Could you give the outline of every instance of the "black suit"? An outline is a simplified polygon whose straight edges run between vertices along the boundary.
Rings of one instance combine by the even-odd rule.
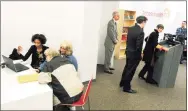
[[[120,83],[120,86],[123,86],[123,89],[126,90],[130,90],[131,88],[131,87],[130,83],[133,77],[137,67],[141,59],[142,48],[144,36],[144,34],[143,30],[139,25],[135,24],[135,26],[129,28],[128,31],[127,40],[126,57],[126,64],[124,68],[124,69]]]
[[[145,61],[145,65],[139,74],[139,76],[144,77],[144,76],[146,73],[147,71],[148,73],[147,78],[145,78],[149,81],[152,80],[153,72],[153,65],[155,61],[154,59],[155,59],[154,55],[155,56],[154,52],[155,53],[156,46],[158,45],[158,41],[159,33],[156,29],[149,35],[149,39],[147,36],[146,40],[147,38],[146,43],[146,45],[144,49],[144,52],[143,61]]]

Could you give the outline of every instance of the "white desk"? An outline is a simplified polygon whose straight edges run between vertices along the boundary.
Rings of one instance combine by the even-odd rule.
[[[2,70],[1,68],[1,110],[52,110],[53,102],[53,94],[52,90],[48,85],[44,84],[40,84],[36,81],[37,82],[24,83],[22,84],[18,83],[17,76],[22,75],[35,73],[35,71],[31,68],[28,70],[17,73],[7,68],[3,68]],[[31,65],[27,65],[25,66],[29,66]]]

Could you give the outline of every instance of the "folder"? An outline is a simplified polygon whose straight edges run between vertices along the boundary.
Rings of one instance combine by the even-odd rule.
[[[18,82],[20,83],[24,83],[31,82],[38,81],[38,78],[39,74],[31,74],[27,75],[24,75],[18,76]]]

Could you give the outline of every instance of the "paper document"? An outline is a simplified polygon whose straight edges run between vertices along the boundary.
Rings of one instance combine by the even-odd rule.
[[[21,83],[25,83],[29,82],[38,81],[38,76],[40,75],[36,73],[36,74],[23,75],[19,76],[18,77],[18,82]]]

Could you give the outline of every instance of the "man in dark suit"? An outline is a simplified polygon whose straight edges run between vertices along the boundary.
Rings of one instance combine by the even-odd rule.
[[[163,31],[164,27],[162,24],[158,24],[157,27],[157,29],[153,29],[155,30],[145,39],[146,43],[143,53],[144,54],[143,59],[144,62],[145,60],[145,65],[142,70],[141,70],[139,74],[139,78],[141,78],[145,80],[146,80],[147,83],[154,84],[158,84],[153,80],[152,76],[153,78],[153,68],[155,60],[155,54],[156,48],[158,49],[167,51],[168,49],[158,44],[158,40],[159,34],[160,33]],[[146,79],[144,76],[146,73],[147,71],[148,73]]]
[[[118,37],[117,30],[117,25],[116,21],[120,20],[119,19],[119,13],[115,11],[112,15],[113,17],[108,23],[107,30],[107,34],[104,45],[105,45],[105,55],[104,68],[104,72],[108,73],[109,74],[114,74],[110,71],[113,70],[115,69],[110,67],[111,65],[111,61],[114,50],[115,45],[119,42],[118,41],[117,35]]]
[[[130,84],[136,70],[137,66],[138,66],[141,59],[142,47],[143,43],[144,35],[143,29],[147,21],[147,18],[144,16],[141,16],[137,17],[135,26],[130,27],[128,30],[127,40],[126,57],[126,64],[124,68],[124,69],[120,83],[120,87],[123,87],[123,91],[125,92],[132,93],[136,93],[136,91],[131,89],[131,85]]]

